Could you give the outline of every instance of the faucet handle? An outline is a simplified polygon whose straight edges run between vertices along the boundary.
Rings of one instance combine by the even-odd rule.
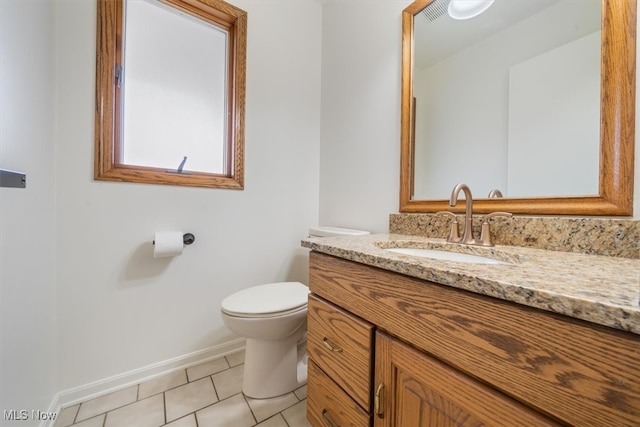
[[[494,212],[488,214],[484,216],[481,231],[480,244],[483,246],[494,246],[491,238],[490,227],[488,220],[493,217],[512,217],[513,215],[507,212]]]
[[[447,239],[447,242],[455,243],[459,243],[461,240],[459,233],[459,227],[458,216],[451,212],[447,211],[440,211],[435,213],[438,215],[447,215],[452,217],[453,221],[452,220],[449,236]]]
[[[492,189],[488,195],[488,198],[502,198],[503,196],[502,192],[498,189]]]

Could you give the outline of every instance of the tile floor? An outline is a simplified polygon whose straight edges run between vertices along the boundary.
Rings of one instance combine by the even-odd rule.
[[[250,399],[241,392],[241,382],[244,365],[244,351],[183,370],[178,371],[104,396],[62,409],[54,427],[161,427],[229,427],[306,427],[311,426],[306,419],[306,385],[291,393],[271,399]]]

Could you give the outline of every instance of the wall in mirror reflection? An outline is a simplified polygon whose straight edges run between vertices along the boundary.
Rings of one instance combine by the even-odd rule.
[[[445,199],[457,182],[466,182],[471,186],[475,197],[485,197],[496,187],[507,197],[586,195],[598,193],[600,125],[600,11],[598,2],[588,2],[590,7],[570,1],[563,1],[549,7],[426,68],[414,70],[414,97],[416,104],[414,199]],[[439,40],[416,40],[416,50],[426,48]],[[420,14],[415,17],[415,26],[430,25]],[[451,25],[464,25],[463,21]]]

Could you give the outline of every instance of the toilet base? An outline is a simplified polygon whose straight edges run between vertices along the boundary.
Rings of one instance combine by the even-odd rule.
[[[307,366],[306,339],[301,343],[299,334],[294,334],[287,339],[274,341],[252,339],[248,338],[246,345],[243,383],[242,388],[245,395],[252,398],[264,399],[286,394],[306,384],[307,378]]]

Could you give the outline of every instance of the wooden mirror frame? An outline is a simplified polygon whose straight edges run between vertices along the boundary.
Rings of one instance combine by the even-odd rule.
[[[580,215],[601,215],[632,216],[633,209],[635,126],[636,34],[636,0],[602,0],[602,14],[600,160],[599,194],[591,196],[546,197],[532,198],[474,199],[474,213],[485,213],[500,211],[523,214]],[[464,211],[464,203],[454,208],[449,206],[448,200],[412,200],[414,143],[413,139],[414,117],[412,112],[413,84],[414,17],[434,0],[417,0],[402,11],[402,64],[400,212],[434,212],[446,210],[457,212]],[[473,182],[466,183],[473,189]]]
[[[122,62],[123,0],[98,0],[97,5],[95,132],[94,179],[99,180],[234,189],[242,190],[244,186],[244,149],[247,19],[246,12],[222,0],[158,0],[163,3],[184,13],[195,17],[227,31],[229,36],[228,47],[227,123],[228,129],[225,142],[228,152],[226,175],[191,171],[187,173],[173,173],[161,168],[123,164],[118,160],[121,140],[120,130],[122,114],[121,88],[116,84],[115,67]]]

